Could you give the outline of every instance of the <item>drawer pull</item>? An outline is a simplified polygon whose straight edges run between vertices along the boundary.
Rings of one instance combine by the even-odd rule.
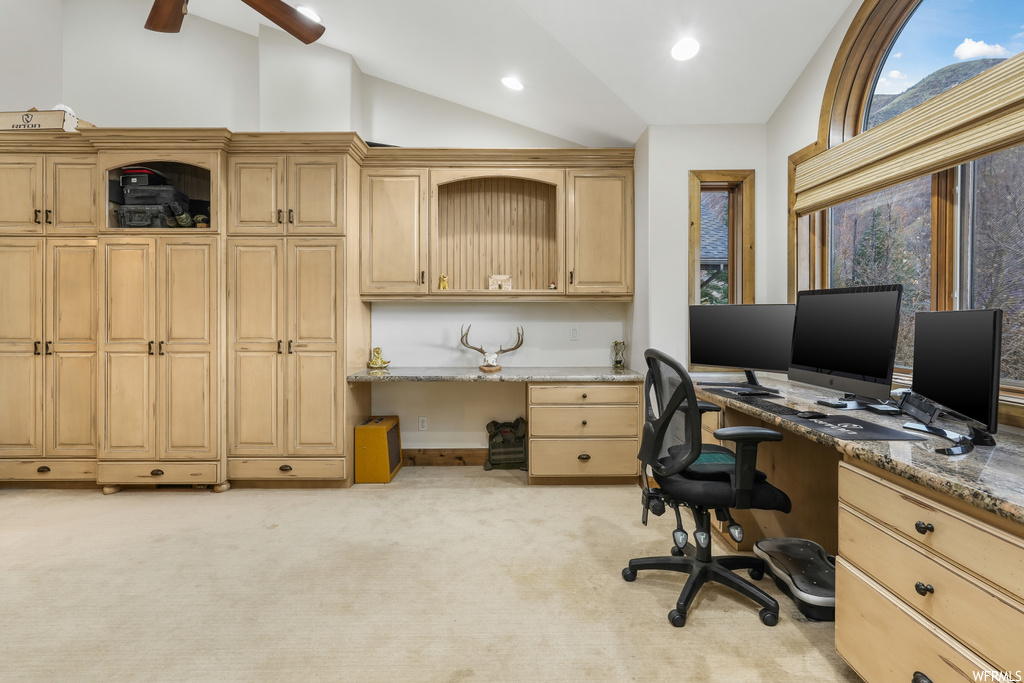
[[[161,476],[165,473],[161,470],[159,469],[155,469],[150,472],[151,476]]]
[[[923,535],[927,534],[929,532],[934,532],[934,526],[930,523],[926,523],[922,521],[917,521],[915,524],[915,528],[917,532]]]
[[[913,675],[911,683],[932,683],[931,679],[923,673],[916,670]]]
[[[49,467],[44,465],[37,468],[37,472],[40,473],[47,473],[51,471]]]
[[[587,425],[587,420],[585,419],[583,420],[582,421],[582,425],[585,426]]]
[[[583,393],[582,396],[583,399],[586,399],[588,397],[587,393]]]
[[[279,470],[283,472],[287,472],[292,471],[292,467],[288,464],[284,464],[279,467]]]
[[[915,589],[918,594],[925,597],[928,593],[934,594],[934,589],[931,584],[927,584],[927,585],[922,582],[918,581],[915,585]]]
[[[580,461],[588,461],[592,458],[591,457],[590,455],[586,453],[583,453],[577,456]]]

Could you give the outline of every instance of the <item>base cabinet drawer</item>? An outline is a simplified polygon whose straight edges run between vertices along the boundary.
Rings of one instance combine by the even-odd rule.
[[[546,439],[535,439],[530,442],[530,476],[635,476],[639,474],[639,462],[637,455],[640,441],[636,440]]]
[[[228,459],[228,479],[249,480],[301,480],[346,479],[346,462],[345,458],[325,459],[299,459],[295,458],[279,459]]]
[[[219,464],[213,463],[144,462],[146,463],[99,463],[97,474],[97,484],[178,484],[214,484],[222,482],[219,476]]]
[[[640,399],[640,390],[638,385],[627,384],[617,385],[536,385],[530,387],[529,402],[535,404],[584,405],[593,404],[638,404]]]
[[[982,660],[944,633],[908,609],[882,587],[840,557],[836,567],[836,650],[862,678],[870,683],[897,682],[902,683],[923,680],[914,676],[918,671],[934,683],[960,683],[979,680],[982,672],[996,670],[994,666]]]
[[[598,437],[638,437],[640,413],[638,406],[530,406],[531,436]]]
[[[0,481],[95,481],[97,472],[97,464],[95,460],[88,461],[82,460],[0,460]]]

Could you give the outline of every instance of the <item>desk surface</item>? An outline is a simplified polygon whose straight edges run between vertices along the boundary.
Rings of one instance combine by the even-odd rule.
[[[485,373],[474,367],[390,367],[384,370],[363,369],[346,377],[349,382],[644,382],[644,375],[628,368],[616,369],[609,367],[505,367],[495,373]]]
[[[947,456],[934,452],[935,448],[951,445],[948,440],[932,436],[922,441],[850,441],[840,439],[765,411],[736,398],[724,397],[708,391],[711,387],[697,386],[699,398],[738,410],[763,421],[835,449],[846,455],[866,462],[928,488],[948,495],[1024,525],[1024,437],[1010,433],[996,433],[994,447],[975,447],[973,451],[963,456]],[[814,404],[815,399],[834,392],[780,379],[760,377],[761,384],[781,390],[785,399],[775,401],[802,410],[817,410],[831,414],[844,412]],[[903,423],[915,421],[907,416],[889,417],[861,410],[849,411],[850,415],[884,426],[902,430]],[[967,431],[961,424],[950,422],[947,428],[957,431]]]

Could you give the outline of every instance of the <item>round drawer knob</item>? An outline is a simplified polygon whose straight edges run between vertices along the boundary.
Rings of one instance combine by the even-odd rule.
[[[288,464],[284,464],[279,467],[279,470],[283,472],[287,472],[292,471],[292,467]]]
[[[161,476],[165,473],[161,470],[159,469],[155,469],[150,472],[151,476]]]
[[[918,671],[915,671],[912,678],[911,683],[932,683],[931,679],[923,673]]]
[[[578,459],[585,462],[590,460],[591,456],[590,455],[586,453],[581,453],[583,454],[578,455]]]
[[[586,394],[588,393],[583,393],[582,396],[583,399],[586,399],[588,395]]]
[[[934,588],[931,584],[927,584],[927,585],[922,582],[918,581],[915,585],[915,589],[918,594],[925,597],[928,593],[934,594]]]
[[[585,420],[582,420],[582,425],[585,426],[587,425],[587,420],[583,419]]]
[[[37,471],[39,473],[47,473],[51,471],[51,469],[47,466],[43,465],[39,467],[38,466]]]
[[[917,521],[915,524],[915,528],[917,532],[923,535],[929,532],[934,532],[934,526],[930,523],[926,523],[922,521]]]

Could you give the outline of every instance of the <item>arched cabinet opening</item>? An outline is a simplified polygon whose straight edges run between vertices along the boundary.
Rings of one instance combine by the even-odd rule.
[[[184,229],[214,231],[218,228],[213,219],[212,185],[210,169],[198,164],[166,160],[151,160],[143,158],[138,161],[124,162],[107,170],[107,227],[111,229]]]

